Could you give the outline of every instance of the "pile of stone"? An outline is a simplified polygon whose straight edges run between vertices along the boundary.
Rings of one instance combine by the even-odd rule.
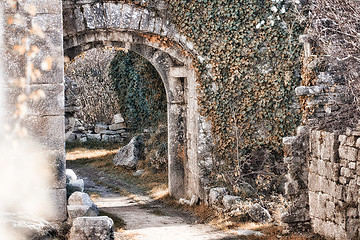
[[[97,239],[110,240],[114,239],[113,228],[113,220],[106,216],[98,216],[100,211],[97,206],[93,203],[88,194],[83,192],[84,188],[84,183],[82,179],[78,179],[75,173],[70,169],[66,169],[67,185],[67,194],[70,195],[68,199],[68,205],[67,207],[69,219],[72,223],[70,231],[69,240],[80,240]],[[77,189],[80,191],[71,192]]]
[[[75,141],[86,142],[90,140],[109,142],[122,142],[129,137],[129,133],[127,132],[126,125],[124,119],[121,114],[114,114],[111,124],[98,123],[94,124],[86,124],[79,120],[73,117],[67,118],[65,123],[66,137],[66,141],[72,142]]]
[[[67,197],[69,197],[72,193],[77,192],[83,192],[84,190],[84,183],[83,179],[78,179],[75,173],[72,169],[66,169],[66,183]]]
[[[268,210],[263,207],[258,203],[254,203],[253,201],[247,201],[238,196],[228,195],[228,192],[226,188],[217,187],[210,189],[209,196],[209,204],[213,207],[219,210],[224,212],[228,212],[234,215],[246,215],[250,217],[254,222],[266,223],[272,220],[271,216]]]

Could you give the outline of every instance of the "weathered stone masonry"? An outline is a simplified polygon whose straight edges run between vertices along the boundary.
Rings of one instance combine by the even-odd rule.
[[[202,196],[199,178],[199,169],[197,157],[198,120],[195,76],[194,72],[190,67],[192,59],[184,54],[184,51],[191,53],[192,45],[177,33],[174,26],[167,20],[163,18],[166,14],[161,15],[164,9],[158,9],[157,14],[147,9],[139,9],[130,5],[111,1],[63,1],[64,27],[64,53],[71,58],[82,52],[92,48],[105,46],[125,48],[133,51],[141,55],[151,62],[158,71],[163,81],[167,95],[168,106],[169,150],[169,185],[170,193],[176,197],[186,197],[191,198],[192,195]],[[150,39],[153,35],[161,38],[165,37],[173,41],[173,46],[164,46],[160,41]]]
[[[53,183],[51,194],[53,199],[54,207],[54,211],[52,214],[52,219],[60,221],[66,219],[65,163],[64,136],[64,94],[63,71],[63,53],[62,14],[61,0],[43,0],[41,1],[31,0],[19,1],[17,8],[12,8],[8,5],[8,1],[1,1],[0,5],[4,10],[5,18],[18,14],[20,21],[14,24],[6,26],[4,39],[6,39],[4,59],[6,80],[8,78],[8,102],[7,106],[11,106],[10,113],[6,115],[11,117],[18,96],[24,91],[28,94],[37,90],[41,90],[46,94],[46,98],[35,101],[31,100],[27,101],[27,117],[20,121],[34,138],[41,143],[45,153],[49,156],[49,163],[54,170]],[[26,75],[26,67],[33,65],[33,71],[37,69],[41,70],[41,64],[48,57],[52,59],[52,62],[50,71],[42,71],[41,76],[37,77],[36,81],[32,80],[30,74]],[[25,45],[27,51],[30,51],[31,46],[38,46],[39,52],[33,57],[13,50],[16,45]],[[26,79],[28,83],[24,89],[15,86],[13,83],[22,78]],[[32,16],[25,10],[27,5],[32,5],[36,7],[36,15]],[[43,31],[43,36],[29,31],[32,27],[38,26]],[[14,125],[12,118],[7,120]]]
[[[16,25],[11,25],[11,29],[7,29],[8,48],[7,55],[7,75],[16,78],[23,77],[27,60],[34,62],[35,69],[41,69],[41,63],[44,58],[50,57],[54,60],[50,71],[45,71],[38,80],[31,83],[31,90],[40,89],[45,92],[46,98],[36,102],[29,102],[28,116],[25,124],[33,137],[40,141],[51,157],[51,165],[55,167],[55,179],[53,189],[54,201],[56,212],[53,216],[55,220],[66,220],[65,162],[64,139],[64,90],[63,63],[64,55],[72,58],[81,53],[92,48],[105,46],[125,48],[141,55],[151,62],[159,73],[163,81],[167,95],[168,109],[168,119],[169,185],[170,193],[176,197],[190,198],[195,195],[196,197],[205,198],[205,192],[201,181],[200,158],[207,156],[206,138],[199,142],[199,136],[208,136],[209,128],[201,128],[207,124],[199,117],[198,111],[195,74],[191,67],[192,60],[191,55],[196,56],[192,43],[178,33],[167,18],[166,5],[161,1],[151,1],[149,9],[139,8],[114,1],[84,0],[28,0],[18,2],[23,10],[26,5],[34,5],[36,9],[35,16],[30,16],[27,12],[26,23],[21,28],[26,31],[31,27],[31,23],[36,23],[44,31],[44,37],[29,36],[30,40],[40,48],[40,53],[36,58],[28,60],[25,55],[19,56],[13,51],[12,46],[21,44],[21,40],[26,34],[16,29]],[[9,106],[14,106],[18,95],[15,89],[9,89],[10,101]],[[12,10],[6,6],[6,15],[15,15],[20,9]],[[170,39],[170,45],[162,44]]]
[[[286,153],[285,162],[288,168],[286,191],[292,205],[282,220],[292,229],[303,231],[312,229],[316,233],[320,234],[330,239],[359,239],[359,206],[360,200],[359,196],[360,174],[359,154],[360,142],[360,128],[348,129],[344,132],[334,130],[330,131],[316,129],[314,124],[321,123],[326,124],[327,115],[338,110],[350,103],[346,93],[347,87],[341,76],[341,71],[338,71],[337,66],[330,66],[328,72],[321,72],[317,77],[314,86],[301,86],[296,89],[296,95],[308,97],[305,108],[313,110],[312,115],[303,123],[307,124],[298,128],[296,136],[283,138]],[[304,37],[305,57],[311,57],[310,45]]]

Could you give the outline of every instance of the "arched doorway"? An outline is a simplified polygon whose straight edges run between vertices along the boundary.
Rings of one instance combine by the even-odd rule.
[[[177,198],[190,198],[194,195],[201,197],[202,193],[199,174],[199,167],[197,157],[198,111],[196,91],[196,81],[195,74],[191,67],[192,58],[187,56],[188,52],[176,40],[176,33],[169,22],[156,16],[149,10],[136,8],[127,4],[107,2],[97,3],[83,3],[63,2],[63,9],[64,55],[71,58],[85,51],[95,47],[118,47],[127,49],[135,52],[147,59],[157,70],[163,81],[167,97],[168,119],[168,155],[169,191],[171,195]]]

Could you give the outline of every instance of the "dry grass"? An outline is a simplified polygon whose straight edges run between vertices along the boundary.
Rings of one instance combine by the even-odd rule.
[[[192,215],[196,219],[196,223],[210,223],[216,227],[231,232],[235,232],[238,228],[259,231],[266,235],[262,237],[257,236],[241,237],[239,239],[259,240],[270,239],[299,240],[319,240],[323,238],[312,235],[283,235],[283,227],[269,224],[261,224],[250,222],[250,219],[246,217],[233,217],[225,216],[223,213],[203,204],[193,206],[185,205],[180,205],[178,201],[169,195],[167,185],[167,172],[159,172],[155,173],[150,170],[148,172],[145,168],[145,173],[140,177],[133,176],[134,170],[125,169],[121,167],[113,165],[112,160],[120,146],[116,145],[104,147],[96,146],[94,150],[94,145],[82,145],[78,147],[74,146],[67,150],[67,164],[70,166],[85,166],[99,172],[101,171],[105,173],[108,180],[104,181],[99,180],[99,183],[110,188],[115,192],[119,192],[128,196],[137,197],[134,191],[123,186],[119,186],[117,181],[125,181],[131,185],[135,185],[138,189],[151,196],[157,201],[167,206]],[[115,224],[117,228],[121,229],[124,223],[120,221]],[[154,214],[164,215],[162,211],[155,209]],[[89,193],[95,196],[97,193]]]
[[[69,168],[83,166],[95,170],[99,170],[111,177],[113,181],[101,182],[101,184],[106,183],[107,187],[111,188],[113,191],[128,195],[132,194],[133,192],[125,190],[116,185],[116,180],[124,181],[137,186],[140,190],[145,192],[150,195],[153,195],[156,199],[167,193],[167,172],[159,172],[155,173],[145,170],[144,174],[140,177],[133,176],[134,170],[126,169],[120,166],[115,166],[113,163],[113,159],[116,153],[121,146],[117,144],[107,144],[104,146],[100,144],[95,146],[94,143],[78,144],[78,148],[73,142],[71,148],[67,148],[66,158]]]

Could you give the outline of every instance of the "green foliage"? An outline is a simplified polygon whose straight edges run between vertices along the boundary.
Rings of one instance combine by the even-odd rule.
[[[235,1],[227,0],[211,1],[206,0],[192,1],[174,0],[168,1],[171,8],[173,19],[179,30],[196,44],[196,52],[210,60],[196,65],[199,74],[200,96],[199,100],[202,107],[202,114],[211,120],[216,143],[218,159],[227,162],[219,165],[220,171],[224,172],[242,166],[241,161],[247,161],[246,157],[249,153],[262,149],[269,149],[275,156],[282,153],[282,137],[290,135],[296,126],[300,125],[300,114],[291,109],[295,87],[299,85],[300,81],[299,72],[301,68],[300,58],[301,50],[298,37],[303,31],[303,27],[296,20],[292,10],[292,6],[282,1],[260,0],[239,0]],[[235,128],[239,129],[238,139],[242,158],[236,160],[236,141]],[[206,65],[212,65],[213,75],[208,77]],[[272,7],[277,9],[276,14]]]
[[[152,126],[157,126],[159,122],[166,122],[166,111],[167,107],[166,102],[166,95],[162,80],[156,70],[147,60],[133,52],[118,51],[111,63],[110,75],[113,80],[117,90],[119,98],[120,112],[124,114],[126,121],[133,130],[140,130]]]

